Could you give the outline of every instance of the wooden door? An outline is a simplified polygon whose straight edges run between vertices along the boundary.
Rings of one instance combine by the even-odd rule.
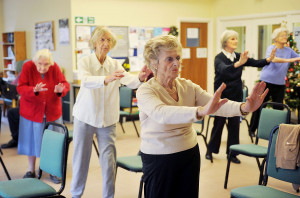
[[[181,30],[180,28],[181,36],[181,41],[183,49],[183,56],[181,70],[181,77],[188,79],[195,83],[199,85],[205,90],[207,90],[207,23],[193,23],[181,22]]]

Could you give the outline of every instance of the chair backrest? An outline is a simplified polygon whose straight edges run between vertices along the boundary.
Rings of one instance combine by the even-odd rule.
[[[290,115],[291,113],[289,108],[287,105],[278,103],[267,102],[262,105],[261,110],[258,127],[257,139],[256,144],[258,140],[258,138],[262,138],[263,139],[268,140],[270,136],[270,132],[275,126],[283,123],[288,124],[290,123]],[[268,105],[276,106],[280,106],[286,109],[287,110],[282,110],[266,108]]]
[[[276,163],[275,150],[277,138],[279,130],[279,126],[277,126],[272,129],[269,139],[270,138],[269,142],[267,160],[266,168],[265,172],[266,172],[264,179],[264,185],[266,185],[267,184],[268,176],[284,181],[296,184],[300,184],[300,169],[299,167],[294,170],[288,169],[286,169],[276,168]]]
[[[120,92],[120,107],[123,108],[131,108],[132,106],[132,94],[133,90],[127,87],[123,86],[121,86],[119,90]]]
[[[62,183],[60,191],[61,191],[61,193],[64,188],[65,184],[66,172],[67,163],[68,147],[69,142],[68,139],[68,131],[67,129],[64,125],[56,123],[50,122],[46,124],[42,140],[41,152],[40,156],[40,160],[39,179],[43,170],[44,171],[48,173],[56,176],[60,178],[62,178]],[[55,131],[51,130],[47,128],[51,125],[53,125],[56,127],[60,127],[63,129],[63,133]]]

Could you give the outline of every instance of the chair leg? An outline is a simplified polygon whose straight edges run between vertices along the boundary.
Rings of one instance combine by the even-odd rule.
[[[208,136],[209,125],[211,117],[212,116],[209,116],[207,124],[206,135],[206,140]],[[211,158],[211,163],[213,163],[213,158]],[[206,141],[207,146],[206,144],[206,146],[208,150],[208,145]]]
[[[97,155],[99,159],[99,152],[96,144],[94,140],[93,141],[93,145],[97,154]]]
[[[131,118],[132,121],[135,129],[138,137],[140,137],[139,134],[138,130],[137,129],[136,125],[133,118]]]
[[[247,119],[245,118],[242,119],[245,120],[248,128],[249,137],[250,137],[252,143],[254,143],[252,135],[250,133],[250,125]]]
[[[142,198],[143,184],[143,175],[142,175],[140,180],[140,184],[139,191],[138,198]]]
[[[1,163],[6,175],[9,181],[10,179],[11,181],[11,178],[9,174],[3,161],[0,155],[0,163]]]
[[[125,129],[124,131],[123,123],[121,122],[119,122],[121,126],[123,132],[125,135]]]
[[[230,151],[228,159],[226,172],[224,185],[224,189],[227,189],[228,178],[229,174],[230,166],[232,155],[231,151]]]
[[[264,175],[263,172],[266,160],[266,158],[264,158],[260,167],[260,173],[258,185],[261,185],[262,184]]]

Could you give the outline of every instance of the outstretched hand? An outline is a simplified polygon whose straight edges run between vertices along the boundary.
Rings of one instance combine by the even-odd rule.
[[[62,83],[60,83],[56,85],[54,89],[54,93],[62,93],[65,87],[66,86]]]
[[[112,82],[116,80],[118,80],[124,77],[124,70],[116,70],[116,71],[111,74],[112,75],[106,76],[106,77],[104,81],[105,86],[106,85],[110,82]]]
[[[276,51],[277,49],[277,47],[275,47],[271,52],[270,57],[269,57],[266,59],[268,63],[274,60]]]
[[[37,84],[36,85],[33,89],[34,92],[39,92],[46,91],[49,89],[47,88],[43,88],[47,85],[45,84],[44,84],[41,82]]]
[[[141,82],[145,81],[152,72],[147,66],[148,65],[144,65],[139,74],[139,79]]]
[[[240,55],[240,57],[239,61],[234,64],[234,68],[235,66],[236,68],[241,66],[245,64],[247,61],[249,57],[248,58],[248,53],[250,52],[247,51],[242,52]]]
[[[262,82],[257,83],[253,90],[252,91],[250,96],[246,98],[246,103],[241,106],[241,110],[244,112],[252,112],[256,110],[260,107],[264,100],[269,90],[270,89],[265,89],[266,85],[266,84],[263,80]]]
[[[225,83],[222,83],[222,84],[217,90],[214,95],[206,105],[202,107],[200,106],[198,107],[197,114],[198,117],[204,117],[206,115],[212,114],[214,113],[223,105],[229,100],[227,99],[221,99],[221,96],[223,91],[226,87]]]

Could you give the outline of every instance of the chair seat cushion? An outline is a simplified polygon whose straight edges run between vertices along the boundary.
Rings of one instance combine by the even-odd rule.
[[[137,156],[139,155],[135,156],[121,157],[119,157],[117,159],[117,166],[121,167],[127,170],[137,172],[142,172],[142,163],[141,156]]]
[[[259,146],[261,145],[251,144],[238,144],[230,146],[230,150],[234,152],[235,153],[237,153],[249,156],[262,157],[266,157],[267,155],[267,147]]]
[[[231,191],[231,196],[237,198],[280,198],[299,198],[299,196],[288,193],[272,188],[265,186],[259,185],[255,185],[257,186],[251,186],[236,188],[232,190]]]
[[[16,198],[20,197],[24,198],[29,197],[40,197],[45,196],[56,195],[57,194],[55,189],[47,184],[38,179],[34,178],[28,178],[24,179],[20,179],[4,181],[0,182],[0,197],[11,198]]]
[[[126,116],[130,115],[130,113],[126,111],[120,111],[120,116]]]

